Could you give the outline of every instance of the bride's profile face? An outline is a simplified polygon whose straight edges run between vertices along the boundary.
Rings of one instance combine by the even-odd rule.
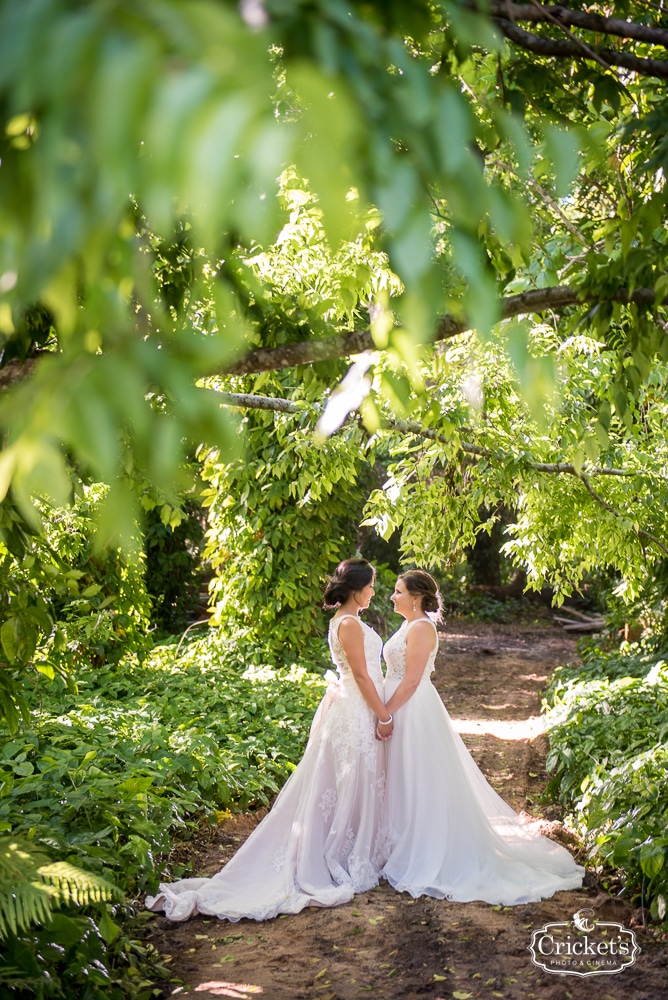
[[[368,608],[370,602],[374,595],[375,591],[374,581],[373,581],[355,594],[355,598],[360,608],[364,609]]]
[[[394,606],[395,611],[400,615],[404,616],[412,610],[414,598],[408,591],[403,582],[398,579],[395,585],[394,591],[390,599]]]

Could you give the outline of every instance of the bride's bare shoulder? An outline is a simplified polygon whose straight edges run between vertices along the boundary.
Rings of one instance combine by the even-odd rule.
[[[335,616],[334,621],[338,621],[338,628],[339,634],[357,634],[362,631],[362,623],[359,619],[352,615]]]

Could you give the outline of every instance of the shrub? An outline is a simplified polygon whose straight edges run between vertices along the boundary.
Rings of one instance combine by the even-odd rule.
[[[549,788],[573,811],[574,821],[587,841],[593,861],[612,863],[623,872],[626,894],[633,902],[649,904],[654,918],[664,920],[668,895],[668,746],[668,666],[663,658],[668,652],[648,642],[606,653],[592,645],[581,668],[562,668],[556,672],[548,695],[548,724],[551,748],[547,765],[554,775]]]

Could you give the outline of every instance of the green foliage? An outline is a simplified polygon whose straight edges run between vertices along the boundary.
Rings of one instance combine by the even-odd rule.
[[[372,396],[360,407],[369,435],[398,416],[419,420],[437,439],[420,451],[404,432],[372,441],[397,450],[384,501],[377,493],[368,514],[386,536],[401,524],[406,557],[437,566],[476,540],[480,507],[519,509],[510,549],[534,587],[551,576],[561,597],[597,564],[619,572],[625,597],[639,593],[643,547],[653,560],[663,530],[662,407],[666,347],[661,324],[646,307],[665,293],[665,181],[661,172],[665,94],[651,77],[631,75],[623,87],[599,66],[569,60],[569,73],[502,40],[502,26],[458,3],[270,3],[262,30],[250,31],[245,10],[226,0],[137,5],[92,3],[83,12],[75,0],[17,5],[0,4],[0,106],[4,114],[0,324],[9,361],[39,362],[18,367],[30,379],[2,397],[0,423],[6,429],[0,492],[15,478],[14,500],[29,518],[36,493],[62,500],[70,493],[70,460],[110,488],[99,514],[102,535],[133,545],[136,480],[150,479],[176,508],[184,455],[195,444],[232,469],[239,430],[271,427],[259,418],[230,422],[211,388],[271,392],[303,405],[290,451],[298,464],[321,405],[343,374],[342,363],[319,363],[310,374],[210,381],[239,351],[279,347],[369,326],[379,353]],[[587,300],[559,310],[559,325],[499,321],[497,295],[530,292],[567,282]],[[462,341],[457,359],[417,349],[445,309],[467,318],[486,342]],[[598,463],[624,463],[632,477],[586,484],[580,474]],[[577,475],[553,488],[534,476],[536,462],[572,465]],[[5,633],[14,656],[30,646],[32,627],[19,615]],[[479,377],[479,406],[462,401],[461,382]],[[38,68],[32,55],[51,36],[61,41]],[[332,485],[326,457],[303,468]],[[624,303],[624,292],[645,288],[641,302]],[[345,481],[358,459],[340,457]],[[629,16],[646,20],[646,10],[630,3]],[[296,476],[295,503],[307,497]]]
[[[42,493],[62,505],[69,489],[64,449],[69,449],[94,477],[112,485],[105,530],[129,544],[133,504],[126,477],[138,468],[169,493],[176,481],[187,441],[231,445],[225,418],[212,395],[194,385],[198,376],[230,354],[239,338],[231,323],[220,341],[173,333],[170,315],[158,294],[137,233],[136,202],[149,214],[153,229],[167,237],[172,233],[175,208],[188,206],[199,245],[213,252],[226,225],[258,237],[272,221],[274,199],[262,196],[282,167],[285,151],[296,136],[275,120],[269,96],[275,87],[265,36],[248,31],[233,5],[205,0],[189,5],[157,0],[145,7],[55,1],[0,5],[0,104],[3,114],[1,203],[3,207],[1,272],[7,276],[1,329],[10,335],[23,308],[38,301],[49,309],[57,335],[56,347],[38,365],[31,386],[18,388],[0,409],[0,422],[11,429],[4,457],[0,494],[12,476],[22,509],[29,513],[31,495]],[[145,396],[150,388],[169,401],[167,411],[156,409]],[[49,53],[38,67],[33,56],[38,50]],[[149,315],[154,337],[143,336]]]
[[[284,398],[298,413],[248,411],[237,423],[246,448],[243,456],[231,464],[216,452],[204,454],[202,474],[210,486],[204,492],[204,503],[209,512],[205,555],[215,573],[211,588],[214,623],[242,631],[249,645],[281,661],[296,646],[324,631],[322,614],[318,610],[325,578],[339,561],[354,554],[362,506],[372,482],[372,457],[367,456],[364,430],[351,424],[340,434],[318,442],[313,439],[314,424],[329,396],[331,370],[346,371],[339,363],[319,366],[298,378],[276,374],[214,381],[217,388]],[[333,325],[345,329],[356,322],[374,296],[396,294],[400,287],[384,255],[372,249],[377,218],[373,213],[358,235],[331,250],[323,230],[320,205],[292,169],[281,177],[281,197],[288,220],[272,245],[228,261],[250,324],[261,342],[280,344],[301,338],[304,323],[317,332]]]
[[[625,626],[640,629],[643,636],[651,636],[651,641],[660,645],[668,640],[668,559],[663,558],[649,567],[646,577],[642,584],[637,597],[631,601],[619,595],[615,580],[601,575],[600,590],[602,605],[605,609],[608,628],[614,633],[621,633]]]
[[[33,698],[32,725],[5,741],[0,751],[0,832],[4,832],[3,846],[16,843],[24,854],[16,884],[42,884],[46,903],[78,903],[84,910],[76,916],[70,906],[48,918],[46,910],[24,905],[22,913],[38,918],[41,926],[25,931],[26,921],[8,933],[4,962],[0,960],[0,997],[13,965],[26,981],[45,973],[42,961],[56,965],[52,981],[41,984],[43,998],[74,996],[92,967],[89,997],[102,996],[104,989],[130,990],[134,979],[145,983],[136,963],[145,966],[150,957],[130,936],[133,926],[121,907],[95,902],[121,890],[133,899],[155,889],[160,877],[181,877],[187,870],[175,862],[165,870],[165,858],[175,837],[189,838],[202,822],[214,823],[229,810],[268,804],[300,758],[316,704],[324,690],[325,645],[321,642],[319,663],[302,663],[279,672],[265,663],[249,666],[248,648],[235,634],[223,639],[216,630],[206,637],[186,645],[179,657],[175,646],[158,647],[142,665],[132,658],[118,665],[79,666],[78,693],[52,685],[43,695],[40,709]],[[0,914],[8,914],[8,885],[13,879],[0,851]]]
[[[101,878],[63,861],[52,863],[42,851],[37,850],[31,841],[12,837],[2,837],[0,841],[0,937],[4,938],[29,929],[31,925],[50,922],[53,904],[72,903],[83,905],[120,898],[120,893],[113,885]]]
[[[555,675],[549,694],[548,728],[551,748],[547,766],[555,774],[550,787],[573,812],[574,822],[587,841],[593,862],[604,862],[622,870],[625,879],[627,899],[650,906],[654,919],[664,920],[668,895],[668,784],[666,779],[668,724],[668,669],[663,658],[666,652],[655,643],[608,653],[591,647],[581,668],[561,668]]]
[[[0,712],[11,735],[2,764],[1,823],[40,844],[44,815],[53,810],[53,857],[139,888],[174,827],[183,831],[206,798],[218,806],[266,801],[286,774],[305,727],[281,685],[296,682],[267,673],[276,711],[257,695],[264,681],[241,676],[249,664],[287,667],[295,647],[308,667],[322,620],[315,609],[325,573],[357,547],[360,506],[386,539],[402,534],[402,558],[431,567],[446,567],[506,510],[517,511],[505,549],[536,588],[549,579],[560,599],[595,570],[611,576],[619,600],[634,600],[666,548],[666,342],[661,301],[666,293],[665,92],[653,78],[627,72],[623,84],[599,65],[570,59],[561,66],[503,41],[500,27],[465,3],[266,0],[266,24],[252,31],[237,0],[153,1],[0,0],[0,497]],[[198,446],[207,479],[215,619],[234,629],[232,646],[193,645],[191,661],[172,671],[169,652],[141,667],[149,609],[137,526],[139,505],[161,511],[148,545],[155,616],[176,603],[163,580],[192,572],[183,548],[161,559],[181,530],[180,495],[192,486],[184,461]],[[306,372],[225,377],[234,356],[256,348],[281,348],[370,328],[374,345],[370,395],[359,405],[362,418],[323,443],[313,430],[347,367],[341,360],[316,363]],[[11,940],[12,962],[34,986],[40,971],[25,955],[48,954],[56,973],[34,989],[65,996],[117,990],[105,962],[114,928],[62,912],[28,939]],[[500,321],[498,297],[531,292],[567,283],[583,301],[564,307],[545,300],[542,323]],[[229,418],[218,390],[273,395],[297,411]],[[446,310],[478,330],[436,349],[419,349]],[[630,853],[647,879],[661,879],[656,838]],[[664,15],[632,1],[624,16],[665,25]],[[36,669],[52,681],[25,693]],[[64,686],[75,668],[84,700]],[[181,716],[174,718],[164,690],[166,676]],[[626,304],[623,292],[641,288],[643,301]],[[123,962],[135,954],[119,931]],[[78,476],[107,486],[78,489]]]
[[[239,636],[224,641],[216,634],[188,645],[178,660],[172,646],[159,647],[143,665],[128,660],[119,665],[80,669],[77,693],[50,690],[42,696],[42,709],[34,711],[34,727],[6,743],[1,753],[3,796],[0,800],[0,827],[21,835],[39,824],[49,802],[60,803],[49,823],[48,843],[66,857],[73,848],[93,872],[121,874],[126,886],[143,887],[155,878],[152,856],[167,849],[173,828],[183,828],[189,816],[212,816],[215,810],[265,804],[286,777],[303,747],[304,729],[323,682],[300,665],[281,674],[261,663],[252,668]]]
[[[33,924],[47,921],[51,913],[50,901],[46,883],[40,876],[40,867],[46,864],[47,858],[43,853],[37,852],[31,843],[10,838],[0,838],[0,937],[5,938],[10,931],[14,934],[19,930],[25,930]]]
[[[167,969],[160,965],[154,949],[131,937],[116,923],[108,908],[100,914],[86,915],[72,911],[55,913],[47,923],[24,934],[8,936],[0,956],[0,1000],[68,1000],[75,997],[90,1000],[106,997],[112,1000],[146,1000],[160,995],[160,988],[154,986],[156,979],[168,977]]]
[[[255,14],[231,0],[80,3],[76,0],[4,0],[0,6],[1,215],[0,270],[0,364],[13,366],[7,385],[29,376],[0,402],[4,449],[0,473],[0,496],[13,480],[16,501],[27,518],[36,494],[62,505],[69,493],[71,459],[92,478],[110,485],[101,531],[131,547],[135,501],[131,485],[138,474],[173,495],[185,454],[202,441],[230,461],[237,441],[214,394],[197,382],[251,346],[273,346],[282,317],[302,313],[301,340],[332,331],[343,311],[351,324],[369,265],[363,253],[353,253],[339,283],[311,281],[296,309],[276,298],[259,333],[239,306],[233,256],[240,247],[264,281],[262,258],[281,221],[274,179],[291,164],[318,200],[321,226],[331,247],[354,243],[362,224],[372,227],[404,289],[386,323],[372,323],[376,344],[409,362],[409,376],[384,379],[396,414],[405,402],[400,384],[414,378],[415,343],[430,336],[443,309],[466,315],[483,337],[499,322],[498,292],[514,293],[567,281],[596,303],[593,308],[573,306],[572,316],[607,347],[614,362],[610,388],[616,415],[630,426],[638,393],[666,338],[644,305],[613,301],[621,288],[665,292],[665,93],[652,76],[628,73],[623,83],[596,63],[564,58],[563,67],[503,40],[502,25],[466,4],[351,2],[340,0],[268,3]],[[533,364],[512,329],[524,393],[535,402],[549,389],[547,370]],[[215,300],[216,324],[192,322],[200,298]],[[388,303],[377,286],[365,299],[376,316]],[[624,10],[644,24],[647,6],[630,2]],[[331,389],[341,372],[333,365],[324,378]],[[605,431],[606,399],[597,433]]]
[[[522,376],[501,337],[490,337],[486,346],[465,336],[419,368],[424,383],[436,387],[428,393],[411,392],[405,405],[411,424],[396,424],[384,408],[388,428],[381,434],[390,453],[387,481],[368,498],[365,520],[386,537],[400,528],[404,557],[433,567],[445,567],[510,510],[515,510],[514,522],[506,526],[504,550],[527,573],[528,585],[536,590],[549,582],[560,601],[597,569],[616,574],[615,595],[629,601],[644,589],[649,565],[658,564],[664,556],[666,485],[665,392],[668,370],[663,362],[654,362],[638,395],[630,429],[613,411],[611,402],[613,361],[598,342],[577,333],[570,337],[547,325],[525,326],[518,331],[527,336],[529,377],[552,376],[550,395],[533,408],[521,390]],[[606,427],[601,427],[601,413],[607,412]]]
[[[96,551],[93,542],[99,508],[104,504],[108,491],[104,485],[80,486],[80,491],[69,507],[53,509],[41,501],[38,505],[44,523],[40,533],[30,527],[12,503],[6,500],[0,507],[0,650],[4,664],[0,674],[0,716],[14,733],[21,718],[27,723],[26,682],[34,680],[35,671],[50,679],[71,677],[73,669],[84,661],[96,665],[146,650],[149,602],[144,582],[142,559],[130,559],[119,550]]]
[[[215,603],[213,622],[242,629],[251,650],[255,646],[280,659],[324,627],[319,608],[325,576],[343,559],[355,553],[356,512],[361,512],[363,497],[359,482],[364,473],[361,458],[343,437],[316,448],[306,436],[289,433],[289,423],[280,416],[247,416],[244,430],[248,451],[244,460],[233,465],[220,465],[214,456],[208,456],[202,472],[210,484],[205,500],[210,512],[205,552],[215,572],[210,596]],[[268,426],[273,426],[273,435],[267,435]]]
[[[199,607],[199,593],[202,585],[201,550],[203,543],[203,515],[201,505],[191,500],[185,503],[182,510],[178,512],[178,523],[172,523],[175,512],[167,505],[154,508],[147,514],[144,530],[144,542],[146,558],[146,589],[151,598],[151,622],[160,633],[173,634],[183,632],[188,625],[190,617]]]

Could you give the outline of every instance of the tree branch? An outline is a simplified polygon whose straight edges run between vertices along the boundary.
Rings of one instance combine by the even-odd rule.
[[[274,348],[262,348],[251,351],[225,368],[224,374],[249,374],[283,369],[316,362],[350,356],[375,347],[369,330],[344,333],[321,339],[315,339]]]
[[[258,395],[234,393],[222,391],[218,391],[221,401],[225,405],[244,409],[248,408],[269,410],[279,412],[294,413],[303,412],[303,407],[291,401],[280,398],[262,396]]]
[[[4,391],[31,374],[38,360],[35,356],[24,360],[13,359],[8,362],[4,367],[0,368],[0,391]]]
[[[625,515],[606,502],[591,486],[587,475],[581,474],[577,477],[581,480],[587,491],[598,504],[618,519],[623,519]],[[654,535],[644,529],[638,528],[634,528],[634,532],[639,539],[644,539],[656,545],[665,556],[668,556],[668,548]]]
[[[668,46],[668,31],[661,28],[608,17],[579,10],[571,10],[559,4],[549,5],[518,4],[505,2],[491,2],[490,15],[495,18],[504,18],[511,21],[526,21],[538,23],[556,20],[561,24],[580,28],[598,33],[632,39],[652,45]]]
[[[601,497],[593,488],[589,480],[589,476],[605,476],[628,477],[648,474],[634,470],[594,467],[585,474],[569,463],[545,463],[526,460],[519,460],[530,470],[552,474],[569,474],[580,480],[594,501],[619,520],[625,516]],[[303,411],[302,407],[288,400],[257,395],[220,392],[221,401],[226,405],[242,408],[253,408],[292,413]],[[448,444],[450,440],[438,432],[411,421],[397,420],[390,422],[389,426],[401,432]],[[459,442],[459,450],[469,455],[493,459],[496,456],[505,462],[513,456],[501,453],[495,453],[484,447],[465,442]],[[664,555],[668,557],[668,548],[653,534],[642,528],[634,528],[634,532],[639,539],[644,539],[656,545]]]
[[[530,470],[553,474],[570,474],[580,480],[594,501],[618,519],[624,518],[623,514],[603,499],[593,488],[589,480],[590,476],[615,476],[619,477],[648,476],[648,474],[636,470],[612,469],[597,467],[588,470],[586,474],[577,471],[573,465],[568,463],[543,463],[520,459]],[[433,440],[449,444],[449,439],[437,432],[413,422],[396,420],[393,425],[399,430]],[[462,442],[459,447],[464,453],[487,458],[494,458],[496,453],[483,447]],[[643,528],[634,528],[634,532],[639,539],[644,539],[656,545],[664,555],[668,556],[668,548],[654,535]],[[512,456],[497,452],[496,456],[503,461],[510,459]]]
[[[395,428],[403,433],[407,433],[446,444],[450,443],[450,439],[444,435],[430,428],[425,428],[415,421],[396,420],[389,423],[390,428]],[[571,463],[549,463],[537,462],[526,459],[519,459],[517,464],[523,464],[532,470],[549,474],[569,474],[582,479],[582,474]],[[460,442],[459,447],[462,452],[472,455],[491,459],[497,457],[502,461],[507,461],[514,457],[507,453],[495,452],[488,448],[470,443]],[[596,466],[588,470],[587,476],[607,476],[622,477],[645,476],[649,474],[637,470],[629,470]]]
[[[226,392],[220,391],[219,395],[223,404],[243,409],[251,408],[290,413],[304,412],[304,407],[289,400],[274,397]],[[386,423],[387,428],[446,444],[450,444],[450,439],[439,432],[413,421],[397,419]],[[581,479],[587,486],[586,477],[570,463],[545,463],[522,459],[522,463],[532,470],[549,474],[569,474]],[[487,458],[500,457],[502,461],[508,461],[513,457],[507,453],[495,452],[486,447],[466,442],[459,442],[459,449],[466,454]],[[630,470],[597,466],[588,470],[587,476],[605,476],[622,477],[649,476],[640,470]],[[611,513],[616,513],[613,508],[609,507]],[[605,501],[597,499],[605,506]]]
[[[565,226],[585,248],[591,248],[591,244],[575,225],[569,219],[555,200],[532,176],[522,179],[524,183],[528,183],[538,194],[549,207],[560,219]],[[519,173],[513,167],[501,160],[497,159],[492,161],[492,165],[500,167],[501,169],[513,174],[520,179]]]
[[[576,36],[562,23],[552,14],[543,9],[537,0],[530,0],[532,7],[542,14],[544,13],[549,22],[554,24],[564,33],[570,38],[573,43],[577,46],[590,58],[597,62],[606,70],[612,71],[610,65],[606,62],[588,45]]]
[[[592,498],[595,502],[618,519],[622,519],[624,515],[609,504],[593,489],[589,480],[589,476],[613,476],[618,477],[647,476],[641,471],[599,467],[594,467],[585,474],[569,463],[545,463],[519,459],[525,466],[533,471],[551,474],[570,474],[581,481]],[[221,400],[224,404],[242,408],[253,408],[292,413],[303,411],[302,407],[288,400],[257,395],[220,392]],[[447,444],[451,441],[438,432],[412,421],[396,420],[389,423],[389,427],[404,433]],[[502,453],[494,453],[491,449],[465,442],[459,442],[459,450],[468,455],[492,459],[496,457],[505,462],[513,456]],[[644,539],[656,545],[664,555],[668,556],[668,548],[653,534],[642,528],[634,528],[634,532],[639,539]]]
[[[359,330],[272,348],[262,348],[251,351],[224,368],[220,374],[241,375],[280,370],[321,361],[343,358],[369,350],[376,350],[370,330]],[[544,312],[592,302],[609,301],[623,303],[634,303],[643,307],[650,307],[658,303],[652,288],[635,289],[630,295],[624,287],[606,295],[595,292],[584,292],[580,289],[564,285],[526,291],[500,300],[501,319],[506,319],[519,315]],[[29,358],[22,362],[13,360],[0,370],[0,391],[4,390],[31,374],[40,358]],[[437,322],[431,342],[448,340],[472,328],[468,320],[446,313]]]
[[[620,66],[645,76],[668,79],[668,60],[656,60],[639,57],[597,46],[587,47],[590,51],[583,51],[581,44],[571,41],[549,38],[529,33],[502,17],[495,17],[494,21],[504,36],[524,49],[543,56],[553,56],[561,58],[594,59],[604,62],[605,67]]]
[[[276,370],[345,357],[376,348],[369,330],[346,332],[321,339],[315,339],[275,348],[264,348],[252,351],[226,367],[223,373],[240,375]],[[566,286],[554,286],[549,288],[529,290],[500,300],[501,318],[509,318],[523,314],[537,313],[595,301],[631,302],[648,307],[655,304],[655,295],[653,289],[647,288],[636,289],[630,296],[626,289],[620,289],[606,296]],[[471,328],[468,321],[447,313],[438,320],[432,339],[436,342],[449,339]]]

